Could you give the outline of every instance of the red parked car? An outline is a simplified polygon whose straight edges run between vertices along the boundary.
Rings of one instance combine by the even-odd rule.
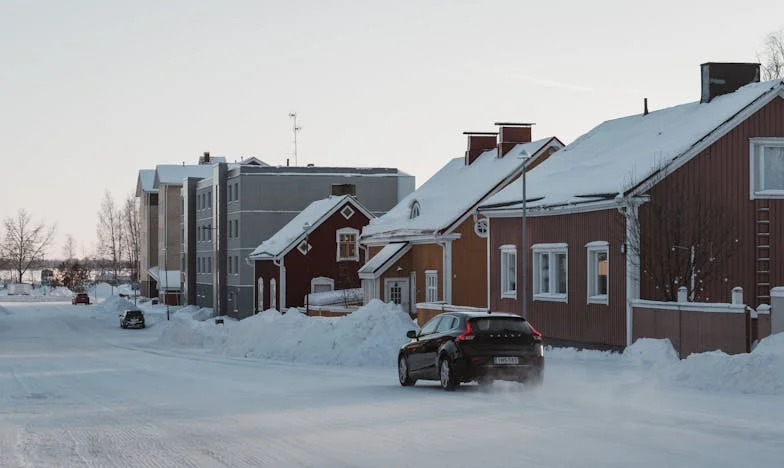
[[[88,294],[84,293],[78,293],[72,297],[72,304],[75,305],[80,304],[84,304],[89,305],[90,303],[90,299]]]

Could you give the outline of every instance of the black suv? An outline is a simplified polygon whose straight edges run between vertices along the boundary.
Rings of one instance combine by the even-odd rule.
[[[401,347],[398,359],[398,372],[401,385],[406,386],[414,385],[418,379],[429,380],[439,380],[442,388],[453,391],[462,382],[478,381],[481,385],[491,384],[493,380],[510,380],[535,384],[542,383],[544,367],[544,353],[541,333],[520,316],[506,313],[448,312],[436,316],[423,326],[419,333],[412,330],[406,334],[412,340]]]
[[[119,315],[121,323],[121,328],[145,328],[145,320],[144,315],[142,311],[137,309],[131,309],[123,312]]]

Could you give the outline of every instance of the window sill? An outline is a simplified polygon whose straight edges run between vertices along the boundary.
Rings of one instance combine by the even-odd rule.
[[[753,197],[755,199],[784,199],[784,190],[766,190],[762,191],[755,191]]]
[[[602,304],[607,305],[609,304],[609,300],[607,295],[599,295],[595,296],[591,296],[587,298],[587,303],[590,304]]]
[[[517,299],[517,296],[516,291],[511,291],[509,292],[502,292],[501,297],[503,299]]]
[[[356,257],[347,257],[345,258],[338,258],[337,261],[340,262],[358,262],[360,258]]]
[[[559,302],[564,302],[564,303],[568,302],[568,296],[565,294],[548,294],[546,295],[542,294],[534,295],[533,300],[536,301]]]

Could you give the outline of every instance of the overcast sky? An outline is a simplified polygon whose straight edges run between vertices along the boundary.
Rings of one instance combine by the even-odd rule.
[[[397,167],[416,176],[418,186],[465,147],[464,131],[490,131],[499,120],[535,122],[534,138],[556,135],[567,143],[604,120],[640,112],[646,96],[651,110],[699,99],[699,64],[708,61],[754,61],[767,33],[784,28],[784,1],[760,0],[752,2],[661,0],[656,2],[616,1],[378,1],[81,1],[0,0],[0,217],[11,216],[24,207],[37,219],[57,224],[58,239],[48,255],[60,257],[66,233],[76,236],[80,254],[94,252],[96,216],[105,189],[119,200],[134,192],[138,170],[164,163],[195,163],[204,150],[232,161],[253,155],[271,164],[284,164],[292,152],[291,111],[299,115],[299,164]]]

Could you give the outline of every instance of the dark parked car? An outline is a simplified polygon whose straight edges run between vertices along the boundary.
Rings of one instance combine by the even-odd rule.
[[[145,328],[145,319],[144,315],[142,311],[138,309],[130,309],[125,311],[120,314],[121,328]]]
[[[88,294],[84,293],[76,293],[72,298],[72,305],[82,304],[86,304],[89,305],[90,303],[90,299]]]
[[[438,315],[423,326],[420,332],[409,331],[407,335],[412,340],[400,348],[398,360],[398,372],[401,386],[413,386],[417,380],[439,380],[442,388],[452,390],[464,382],[476,381],[483,385],[490,384],[494,380],[509,380],[534,384],[542,383],[544,367],[544,353],[542,335],[521,316],[505,313],[449,312]]]

